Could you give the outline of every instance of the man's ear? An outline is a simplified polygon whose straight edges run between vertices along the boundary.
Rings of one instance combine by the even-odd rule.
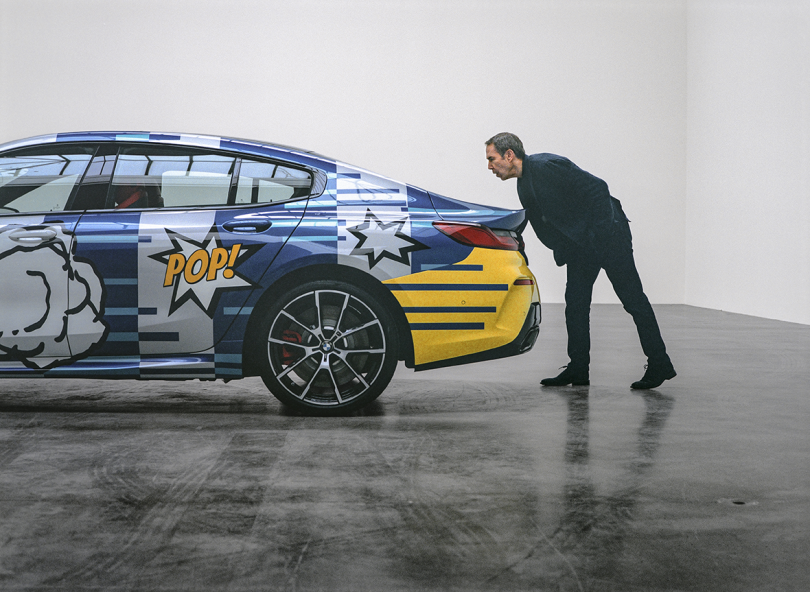
[[[511,162],[515,157],[515,152],[511,149],[507,149],[504,153],[503,158],[506,160]]]

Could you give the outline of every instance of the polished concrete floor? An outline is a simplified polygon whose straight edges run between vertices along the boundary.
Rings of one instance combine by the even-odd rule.
[[[0,383],[0,590],[218,590],[341,591],[493,590],[614,591],[808,591],[810,581],[810,327],[682,306],[655,307],[679,376],[653,392],[630,391],[628,384],[642,375],[644,363],[630,319],[619,306],[594,306],[591,387],[540,388],[538,382],[565,363],[562,306],[546,305],[539,343],[532,352],[516,358],[424,373],[400,369],[381,399],[362,414],[337,419],[302,417],[286,412],[255,379],[230,383],[188,383],[6,380]]]

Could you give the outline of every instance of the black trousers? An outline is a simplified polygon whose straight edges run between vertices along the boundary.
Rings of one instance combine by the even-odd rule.
[[[565,295],[566,306],[565,312],[568,341],[569,369],[577,371],[587,371],[590,361],[590,332],[589,321],[593,287],[600,271],[604,269],[618,297],[626,310],[632,317],[636,325],[642,349],[647,358],[649,366],[668,368],[672,365],[666,350],[654,312],[643,290],[642,284],[634,262],[631,236],[628,224],[624,222],[596,258],[584,256],[574,257],[567,262],[567,281]]]

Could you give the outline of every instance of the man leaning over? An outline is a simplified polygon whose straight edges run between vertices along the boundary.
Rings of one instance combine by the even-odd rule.
[[[565,294],[565,314],[570,362],[558,376],[540,381],[545,386],[589,385],[590,343],[589,318],[593,287],[600,270],[604,269],[626,311],[631,314],[636,325],[642,348],[649,361],[644,376],[630,386],[635,389],[651,389],[676,376],[652,308],[645,294],[634,262],[629,224],[618,200],[611,196],[605,182],[578,167],[567,158],[549,153],[526,155],[521,140],[512,133],[500,133],[485,142],[489,169],[502,180],[516,178],[518,195],[533,228],[541,242],[552,250],[557,266],[567,265],[567,280]]]

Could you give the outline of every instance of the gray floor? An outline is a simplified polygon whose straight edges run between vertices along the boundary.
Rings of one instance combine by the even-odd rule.
[[[417,374],[402,368],[382,398],[362,415],[336,419],[298,417],[285,412],[256,379],[224,384],[9,380],[0,382],[0,590],[364,590],[745,591],[810,590],[810,327],[682,306],[655,307],[679,377],[646,394],[628,389],[643,373],[643,360],[630,319],[619,306],[594,306],[592,386],[540,389],[537,382],[565,363],[561,305],[546,305],[539,343],[531,353],[512,359]]]

